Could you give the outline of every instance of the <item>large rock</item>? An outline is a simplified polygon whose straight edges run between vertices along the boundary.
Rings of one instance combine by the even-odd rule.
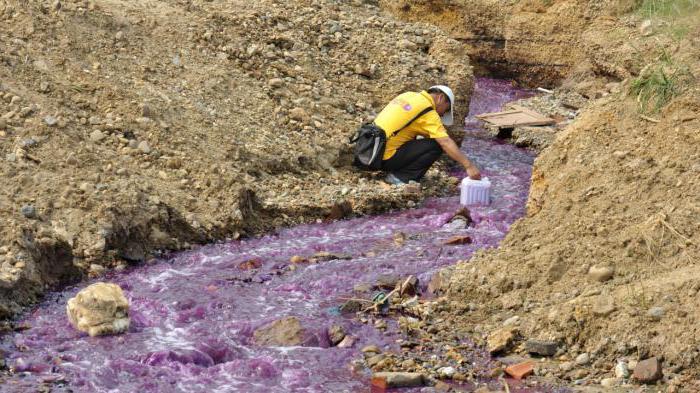
[[[67,305],[67,312],[69,320],[74,327],[93,336],[122,333],[129,329],[130,321],[128,314],[129,306],[128,302],[119,286],[111,283],[96,283],[80,291],[75,297],[68,300]]]
[[[655,382],[663,377],[662,367],[661,362],[658,358],[654,357],[654,358],[647,359],[639,362],[634,369],[633,375],[635,379],[641,383],[650,384]]]
[[[503,328],[489,334],[487,341],[487,347],[490,353],[493,354],[503,352],[510,348],[512,344],[517,337],[519,331],[515,328]]]
[[[274,321],[258,329],[254,333],[254,339],[256,344],[263,346],[319,346],[319,341],[317,337],[303,327],[298,318],[294,317],[289,317]]]

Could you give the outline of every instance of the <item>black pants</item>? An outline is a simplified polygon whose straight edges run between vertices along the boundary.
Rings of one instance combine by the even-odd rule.
[[[406,143],[399,148],[391,158],[382,162],[382,170],[392,173],[403,182],[413,181],[417,181],[421,179],[436,160],[439,158],[443,151],[439,144],[433,139],[416,139]]]

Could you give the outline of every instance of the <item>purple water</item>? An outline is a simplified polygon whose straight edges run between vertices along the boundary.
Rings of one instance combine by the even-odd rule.
[[[298,226],[256,239],[202,247],[122,273],[112,273],[103,279],[121,285],[130,301],[132,325],[127,335],[91,338],[73,329],[66,319],[65,302],[91,281],[52,295],[22,320],[32,327],[1,339],[0,348],[9,352],[8,363],[16,372],[0,386],[1,391],[36,391],[40,385],[60,381],[53,388],[84,392],[368,392],[368,375],[351,373],[348,364],[365,344],[375,344],[393,350],[399,334],[385,334],[355,320],[338,315],[336,308],[358,283],[374,283],[381,274],[417,275],[424,284],[436,270],[467,258],[478,248],[497,246],[515,220],[523,215],[534,156],[523,150],[478,135],[472,115],[500,109],[503,103],[529,95],[501,80],[478,79],[467,125],[475,133],[464,140],[463,149],[492,181],[492,205],[470,209],[475,224],[466,229],[451,229],[444,224],[459,208],[459,196],[428,200],[419,208],[377,216],[323,224]],[[269,322],[287,316],[298,316],[316,337],[319,347],[264,348],[253,345],[253,330]],[[320,251],[352,255],[352,259],[300,265],[294,272],[286,268],[292,255],[309,256]],[[331,324],[340,324],[359,339],[352,349],[329,348],[326,330]],[[441,242],[455,235],[470,235],[473,244],[443,247]],[[256,258],[263,263],[259,269],[241,270],[239,263]],[[408,239],[403,247],[394,246],[393,235],[400,230]]]

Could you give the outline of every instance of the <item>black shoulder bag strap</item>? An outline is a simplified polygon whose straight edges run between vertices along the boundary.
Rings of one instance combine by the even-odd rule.
[[[406,128],[419,118],[433,110],[433,106],[429,106],[422,111],[418,114],[401,128],[393,132],[387,139],[391,138],[398,134],[401,131]]]

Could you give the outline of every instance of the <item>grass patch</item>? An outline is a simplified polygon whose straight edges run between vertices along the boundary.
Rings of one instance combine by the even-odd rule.
[[[636,0],[636,6],[637,12],[647,18],[658,17],[678,17],[683,16],[692,11],[700,7],[700,0]]]
[[[631,93],[636,96],[639,107],[641,113],[657,113],[669,102],[675,97],[682,93],[687,86],[695,79],[687,67],[679,64],[670,56],[664,51],[659,58],[658,62],[645,68],[636,79],[633,80],[630,89]]]

